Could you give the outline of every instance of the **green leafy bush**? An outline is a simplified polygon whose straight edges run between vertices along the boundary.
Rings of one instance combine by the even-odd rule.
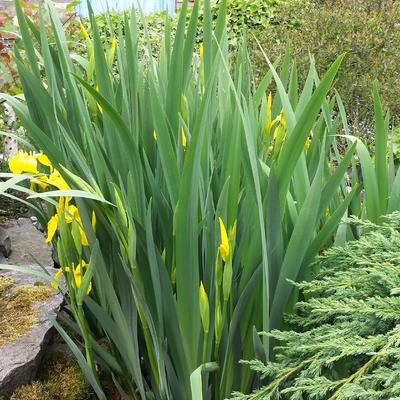
[[[355,400],[360,399],[377,400],[394,399],[400,397],[400,316],[399,312],[400,306],[400,213],[395,213],[382,219],[379,225],[353,219],[349,221],[355,228],[364,233],[360,240],[348,242],[344,247],[331,248],[318,260],[316,278],[310,282],[295,284],[306,300],[299,302],[296,307],[297,313],[286,317],[287,324],[294,330],[274,331],[270,334],[277,342],[275,361],[265,365],[258,361],[247,363],[262,375],[266,386],[258,391],[246,396],[237,394],[234,399],[286,400],[301,399],[318,399]]]
[[[254,38],[258,40],[269,56],[273,57],[283,54],[287,39],[291,42],[293,53],[299,67],[299,77],[301,81],[306,78],[309,53],[314,54],[319,73],[325,71],[338,54],[346,52],[343,67],[339,73],[335,86],[342,96],[352,124],[352,132],[366,136],[371,136],[371,121],[373,113],[371,98],[371,82],[378,78],[380,85],[384,104],[394,116],[395,122],[399,122],[400,108],[400,88],[398,84],[400,77],[400,59],[397,54],[400,47],[400,3],[396,1],[365,0],[361,1],[337,0],[328,0],[324,1],[296,1],[281,3],[275,13],[275,22],[249,34],[254,62],[258,59],[258,71],[265,69],[265,63]]]
[[[243,35],[249,30],[262,29],[274,21],[279,8],[284,3],[294,2],[292,0],[227,0],[227,33],[229,42],[232,47],[236,47],[241,40]],[[147,32],[154,49],[159,51],[162,37],[165,29],[166,12],[149,14],[144,20],[139,18],[138,23],[138,27],[143,36],[145,23],[147,26]],[[110,33],[109,27],[112,27],[116,34],[121,27],[123,29],[125,22],[125,16],[129,16],[130,13],[122,13],[112,12],[97,16],[96,21],[103,35],[107,37]],[[204,14],[202,6],[199,11],[196,40],[199,43],[203,41],[203,24]],[[216,22],[221,1],[215,0],[211,2],[211,18],[213,25]],[[178,19],[181,10],[179,9],[175,17],[171,21],[171,31],[175,32]],[[191,8],[188,9],[186,21],[187,25],[190,23],[190,14]]]
[[[268,25],[273,21],[275,14],[282,3],[289,1],[290,0],[228,0],[227,5],[227,31],[230,44],[235,46],[241,39],[241,37],[246,31],[256,29],[262,29]],[[220,1],[216,1],[211,11],[214,19],[216,18]],[[200,15],[200,20],[202,20],[203,15]]]

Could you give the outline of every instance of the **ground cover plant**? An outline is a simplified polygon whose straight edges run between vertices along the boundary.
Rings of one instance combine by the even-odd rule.
[[[92,392],[90,385],[83,374],[78,364],[69,356],[62,352],[54,351],[46,356],[34,381],[30,385],[22,386],[15,391],[9,399],[11,400],[93,400],[96,398]]]
[[[14,52],[25,99],[3,94],[3,98],[12,105],[31,142],[33,151],[21,151],[9,164],[11,171],[1,188],[25,191],[57,252],[61,267],[52,284],[67,295],[68,309],[63,315],[64,322],[81,338],[79,346],[56,321],[52,321],[69,345],[100,400],[106,398],[98,377],[98,367],[109,373],[119,393],[144,399],[224,399],[233,391],[250,392],[259,379],[241,359],[269,360],[273,355],[273,342],[267,337],[259,338],[257,331],[282,328],[283,313],[291,311],[299,294],[287,280],[307,279],[311,273],[310,265],[323,246],[357,237],[358,232],[338,224],[347,212],[377,222],[382,214],[399,209],[400,174],[396,171],[388,142],[388,119],[383,112],[377,85],[373,91],[376,126],[376,153],[373,160],[363,142],[350,136],[344,107],[339,95],[327,97],[344,56],[339,56],[321,78],[312,59],[305,85],[298,86],[298,70],[289,53],[271,63],[265,54],[266,73],[256,86],[246,45],[232,61],[226,28],[226,2],[222,1],[217,20],[213,26],[210,1],[203,2],[203,43],[195,44],[200,2],[196,2],[187,27],[185,2],[173,38],[168,17],[159,58],[152,58],[151,40],[145,40],[148,51],[140,56],[137,13],[125,17],[124,29],[104,43],[92,13],[89,28],[82,27],[87,55],[71,53],[60,22],[50,4],[39,12],[39,26],[28,20],[16,2],[24,56],[17,45]],[[355,153],[362,168],[363,180],[353,173],[349,191],[345,176],[350,164],[356,169]],[[339,153],[334,137],[342,133],[347,147]],[[20,186],[25,179],[30,187]]]
[[[379,225],[354,219],[347,221],[363,233],[360,240],[347,242],[346,246],[331,248],[318,260],[316,277],[310,282],[297,283],[296,287],[304,294],[305,299],[296,305],[296,314],[286,316],[291,330],[270,332],[270,336],[277,340],[279,349],[275,361],[265,365],[258,361],[249,362],[252,368],[264,376],[265,387],[249,395],[236,394],[235,399],[342,399],[394,399],[400,395],[399,378],[399,285],[400,213],[395,213],[381,219]]]

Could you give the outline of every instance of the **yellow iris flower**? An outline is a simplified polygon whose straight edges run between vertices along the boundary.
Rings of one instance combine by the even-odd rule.
[[[230,246],[226,229],[223,220],[219,217],[220,232],[220,236],[221,242],[219,246],[219,251],[224,262],[227,262],[229,258],[230,252]]]
[[[59,218],[58,214],[53,215],[48,222],[47,227],[47,234],[46,243],[50,243],[53,238],[57,230]]]
[[[287,134],[286,127],[287,127],[285,118],[283,110],[281,110],[280,114],[270,123],[269,128],[270,130],[277,122],[278,124],[274,130],[270,144],[268,147],[268,151],[271,152],[273,151],[275,146],[276,146],[277,144],[279,152],[285,142]]]
[[[50,172],[54,171],[53,170],[53,167],[49,159],[46,155],[42,153],[39,153],[34,155],[41,164],[50,168]]]
[[[274,135],[273,139],[275,139],[278,128],[281,127],[286,128],[286,122],[284,116],[283,110],[281,110],[280,114],[272,120],[272,95],[270,92],[267,99],[266,112],[266,120],[264,128],[264,132],[267,137],[276,123],[279,123],[278,127],[276,127],[274,131]]]
[[[52,166],[50,161],[47,156],[41,153],[26,152],[21,149],[18,153],[9,160],[9,168],[11,172],[18,174],[25,173],[23,172],[30,173],[38,173],[38,162],[45,166],[50,167],[50,171],[52,171]]]
[[[37,157],[32,153],[28,153],[21,150],[15,156],[10,159],[9,163],[9,167],[10,171],[16,174],[21,174],[25,172],[34,174],[38,173],[38,168]]]
[[[75,267],[73,265],[73,271],[75,284],[77,288],[81,288],[80,287],[82,283],[83,275],[84,275],[83,268],[86,268],[88,264],[84,261],[82,259],[82,262]],[[90,282],[88,286],[86,294],[88,295],[92,289],[92,283]]]
[[[67,268],[59,268],[54,277],[54,281],[59,282],[62,274],[64,272],[70,272],[70,268],[66,267]],[[59,287],[59,285],[57,283],[53,282],[51,282],[51,286],[55,289],[58,289]]]
[[[34,186],[36,185],[40,186],[43,190],[46,190],[49,186],[47,183],[47,176],[44,175],[39,177],[33,178],[30,179],[30,189],[33,190],[34,190]]]
[[[51,282],[51,286],[55,289],[58,289],[61,276],[64,272],[68,272],[68,273],[72,271],[74,280],[73,282],[73,286],[79,289],[82,284],[82,282],[84,274],[84,268],[87,268],[88,265],[83,259],[82,262],[77,265],[76,268],[73,263],[72,265],[72,269],[68,267],[64,268],[60,268],[56,273],[53,280],[57,282]],[[92,284],[90,281],[86,294],[88,295],[92,289]]]
[[[74,220],[78,223],[81,242],[83,246],[88,246],[89,244],[86,234],[82,227],[82,221],[79,212],[78,208],[74,205],[68,205],[69,199],[70,198],[66,198],[64,203],[63,198],[60,198],[60,205],[57,209],[57,213],[53,216],[51,218],[48,223],[47,228],[48,236],[47,234],[46,243],[51,242],[57,230],[59,221],[59,216],[64,212],[65,221],[69,224]],[[94,230],[96,226],[96,216],[93,210],[91,221]]]
[[[11,158],[9,162],[9,168],[11,172],[18,174],[25,173],[23,172],[29,173],[38,174],[38,162],[43,165],[50,168],[50,176],[43,175],[30,179],[31,185],[37,184],[43,189],[47,189],[49,185],[55,186],[60,190],[70,190],[70,186],[66,182],[58,171],[54,169],[50,161],[46,155],[42,153],[30,153],[20,150],[17,155]]]
[[[61,175],[58,170],[54,169],[52,173],[51,173],[46,181],[46,183],[47,183],[58,188],[60,190],[70,190],[70,186],[69,186]]]
[[[79,225],[79,230],[80,234],[81,242],[83,246],[88,246],[89,244],[87,237],[83,229],[82,228],[82,221],[77,207],[73,205],[69,205],[64,209],[68,212],[65,213],[65,219],[67,223],[71,223],[74,219]],[[96,220],[94,216],[94,211],[92,214],[92,227],[96,222]]]
[[[43,165],[49,167],[50,171],[50,175],[40,175],[31,179],[31,187],[38,184],[42,189],[46,189],[50,186],[53,186],[60,190],[70,190],[70,187],[61,175],[58,170],[54,169],[50,161],[46,155],[41,152],[39,153],[27,152],[20,150],[17,155],[11,158],[9,162],[9,167],[12,173],[20,174],[24,172],[38,174],[38,162]],[[64,213],[66,222],[71,223],[74,219],[79,225],[79,229],[82,246],[89,246],[87,237],[82,227],[82,223],[78,208],[73,205],[69,205],[70,197],[60,197],[59,204],[56,214],[52,216],[48,222],[47,228],[48,234],[45,243],[49,243],[53,238],[57,230],[59,221],[60,215]],[[92,214],[92,225],[95,229],[96,221],[96,217],[94,211]]]
[[[44,175],[33,178],[30,180],[31,184],[31,185],[38,184],[42,189],[46,189],[51,185],[59,189],[60,190],[68,190],[72,189],[70,187],[63,178],[57,170],[51,167],[51,168],[53,172],[48,176]]]

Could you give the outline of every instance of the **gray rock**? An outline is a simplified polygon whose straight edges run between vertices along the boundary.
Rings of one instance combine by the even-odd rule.
[[[32,327],[26,335],[14,342],[5,344],[0,347],[0,397],[12,393],[17,387],[30,383],[35,377],[38,368],[45,351],[53,333],[52,323],[46,319],[46,313],[55,317],[62,304],[63,300],[62,295],[55,291],[54,294],[50,299],[37,303],[36,307],[40,312],[39,322]],[[41,280],[36,276],[24,274],[19,272],[10,271],[3,274],[12,278],[17,285],[31,285],[36,283]],[[57,270],[53,268],[48,268],[49,273],[54,275]],[[29,268],[42,271],[40,267],[33,266]]]
[[[39,224],[38,220],[36,216],[31,216],[30,219],[34,227],[37,229],[39,228]]]
[[[7,258],[10,256],[11,252],[11,241],[10,237],[8,233],[4,228],[0,227],[0,252],[3,256]]]
[[[51,250],[50,245],[45,243],[45,235],[35,228],[30,218],[20,218],[17,220],[13,220],[9,221],[3,225],[11,239],[12,247],[12,252],[8,260],[8,264],[21,266],[32,265],[37,262],[43,265],[48,266],[53,265]]]

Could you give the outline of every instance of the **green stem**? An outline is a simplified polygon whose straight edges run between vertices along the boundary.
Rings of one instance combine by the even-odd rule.
[[[160,385],[160,380],[157,362],[154,354],[150,331],[146,320],[142,311],[138,307],[138,313],[142,324],[143,334],[145,341],[151,368],[155,382],[156,386],[159,387]]]
[[[90,335],[88,330],[86,321],[84,313],[83,306],[81,305],[77,305],[77,311],[78,323],[80,327],[84,341],[84,343],[86,359],[97,380],[97,376],[96,369],[93,354],[93,350],[91,344]]]
[[[206,352],[207,352],[207,348],[208,332],[205,332],[204,334],[203,341],[202,358],[202,364],[205,364],[207,355]]]

